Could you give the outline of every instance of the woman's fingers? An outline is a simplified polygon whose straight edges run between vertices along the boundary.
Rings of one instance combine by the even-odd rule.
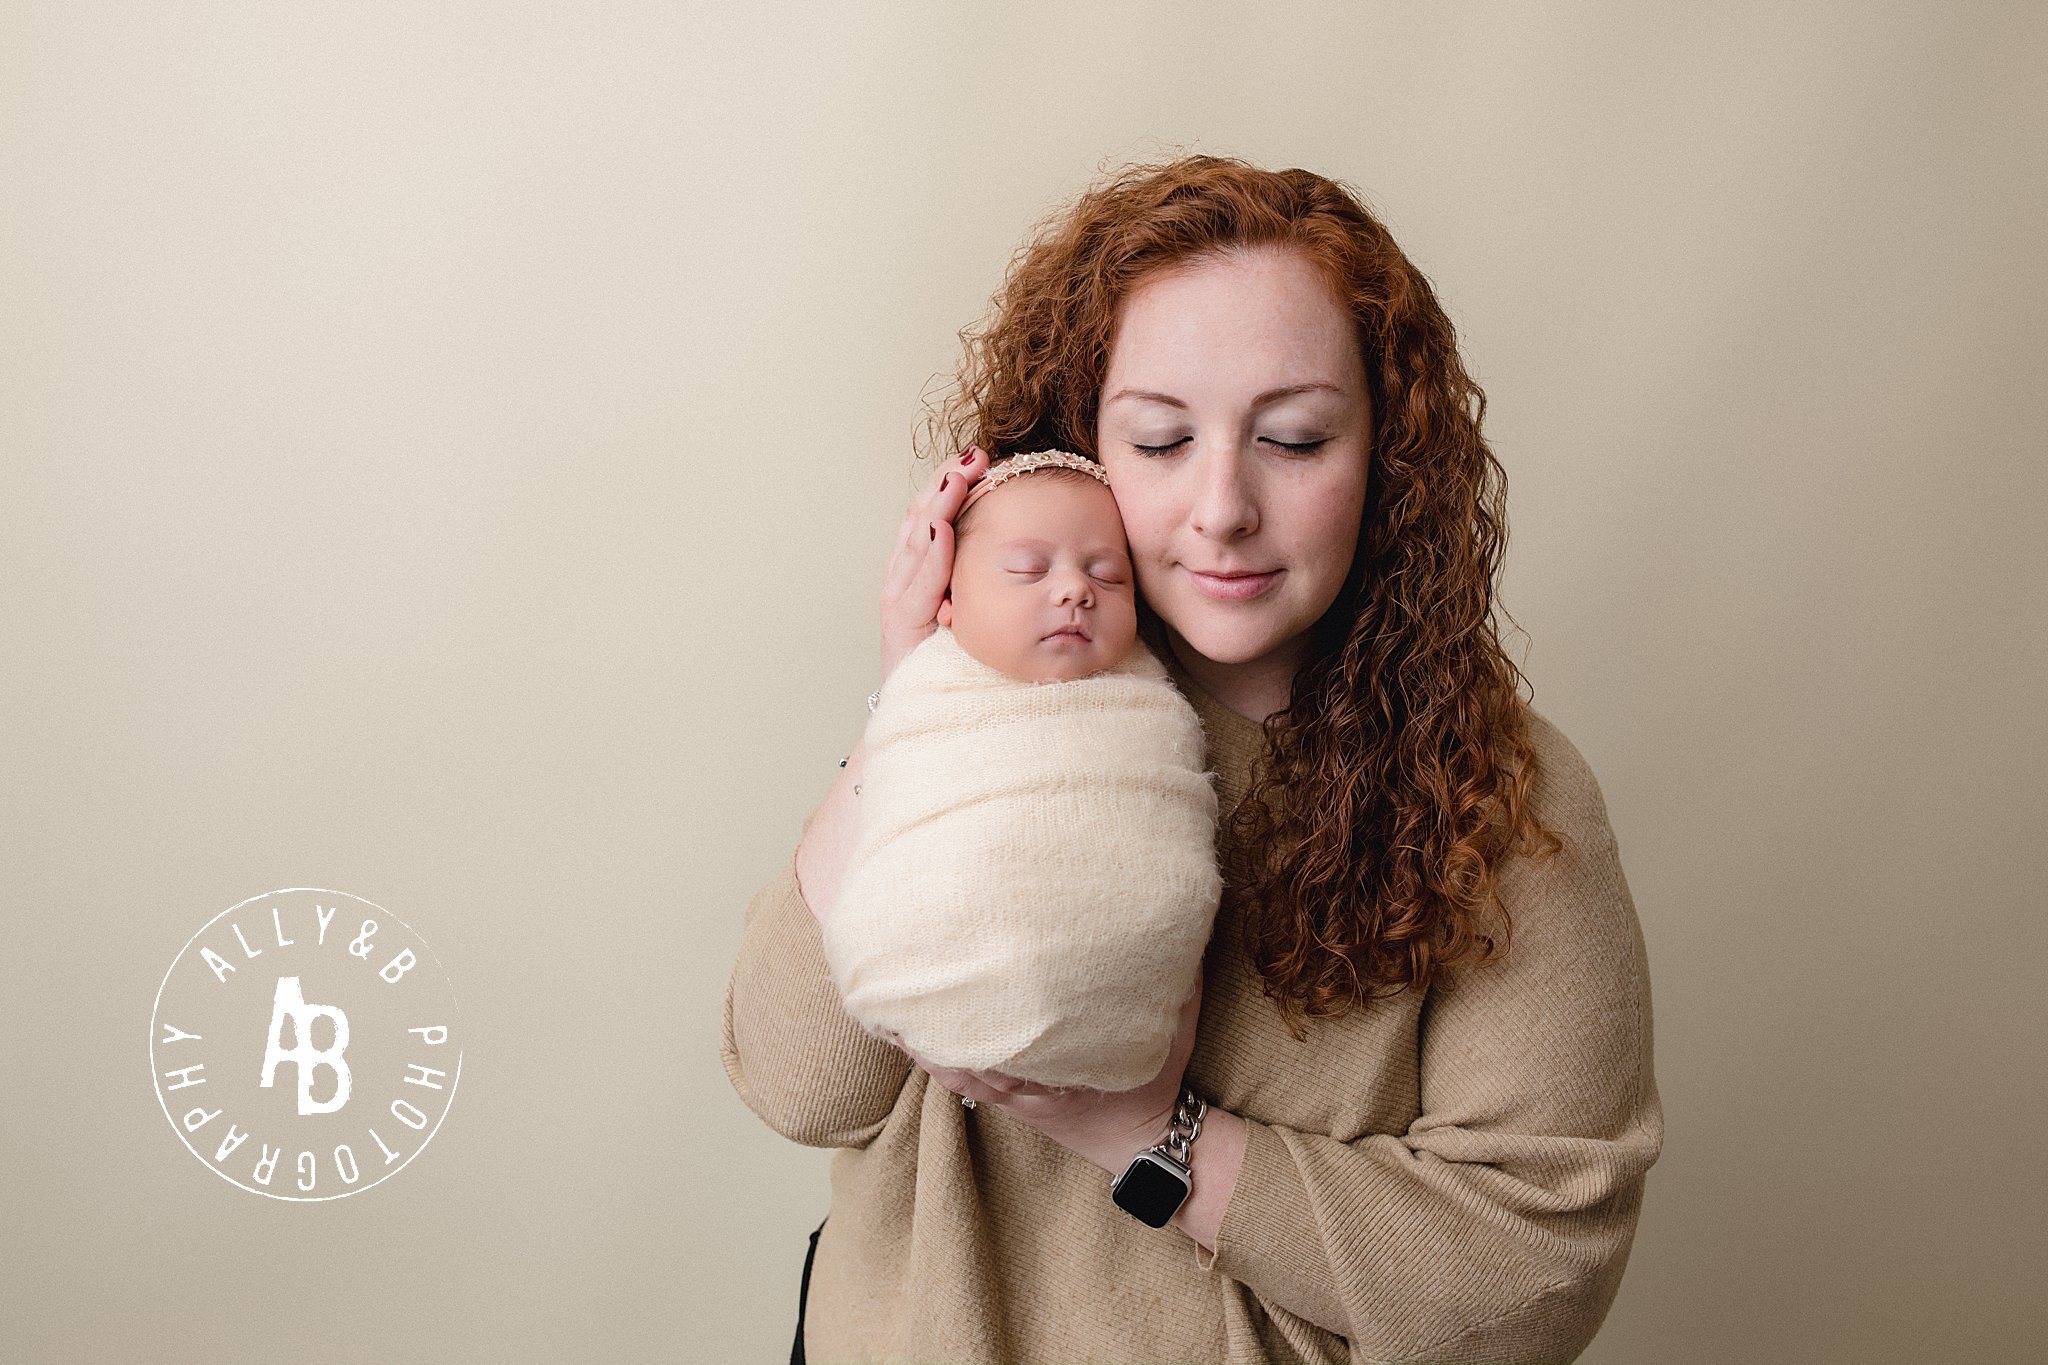
[[[908,1047],[899,1043],[908,1056],[941,1087],[957,1095],[980,1100],[992,1098],[991,1089],[981,1084],[976,1078],[977,1072],[936,1066]]]
[[[976,446],[946,462],[908,508],[898,533],[894,553],[885,570],[881,602],[884,678],[892,671],[896,661],[930,634],[935,625],[937,609],[951,577],[954,543],[951,527],[975,479],[987,471],[986,455]]]
[[[1021,1080],[997,1072],[978,1073],[997,1088],[1012,1096],[1054,1096],[1068,1094],[1072,1087],[1057,1087]],[[1001,1081],[1000,1085],[996,1084],[997,1078]]]
[[[926,484],[924,515],[929,519],[940,519],[950,522],[957,514],[972,484],[987,470],[987,460],[978,446],[970,446],[954,459],[947,462],[936,477]]]
[[[975,1078],[991,1089],[1007,1095],[1031,1093],[1036,1089],[1029,1083],[993,1070],[983,1070],[969,1073]]]
[[[900,594],[914,576],[933,542],[929,525],[934,521],[952,522],[973,482],[986,470],[986,461],[978,447],[971,447],[966,452],[942,465],[908,506],[896,536],[894,552],[885,574],[884,597]]]
[[[1050,1087],[1022,1080],[994,1070],[972,1070],[937,1066],[903,1043],[899,1035],[890,1033],[891,1041],[943,1088],[956,1094],[981,1101],[998,1102],[1003,1098],[1068,1094],[1067,1088]]]

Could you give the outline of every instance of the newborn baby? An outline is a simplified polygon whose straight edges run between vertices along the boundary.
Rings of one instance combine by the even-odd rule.
[[[904,658],[885,684],[865,736],[866,763],[848,866],[821,931],[824,954],[849,1014],[875,1037],[894,1036],[935,1065],[996,1071],[1044,1085],[1124,1090],[1153,1079],[1166,1060],[1182,1005],[1193,991],[1222,890],[1214,849],[1217,808],[1200,720],[1137,635],[1133,575],[1119,512],[1098,464],[1063,452],[1037,452],[993,464],[957,518],[953,581],[933,635]]]

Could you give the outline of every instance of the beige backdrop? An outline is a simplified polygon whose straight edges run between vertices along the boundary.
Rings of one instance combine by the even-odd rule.
[[[1314,168],[1359,186],[1441,290],[1491,402],[1487,428],[1510,473],[1513,542],[1504,587],[1537,703],[1585,752],[1602,783],[1650,945],[1668,1135],[1622,1292],[1592,1362],[2016,1360],[2044,1341],[2043,1064],[2048,482],[2041,433],[2048,32],[2040,5],[1246,5],[8,4],[0,50],[0,612],[6,1069],[0,1357],[29,1360],[777,1360],[786,1351],[805,1236],[827,1207],[826,1154],[785,1144],[737,1101],[717,1061],[718,1011],[748,894],[775,872],[866,716],[882,558],[912,481],[908,438],[1028,225],[1107,165],[1189,149]],[[360,1197],[296,1206],[244,1194],[205,1171],[169,1129],[144,1066],[152,997],[187,936],[244,897],[302,884],[352,891],[402,915],[440,954],[465,1013],[466,1070],[448,1122],[412,1166]]]

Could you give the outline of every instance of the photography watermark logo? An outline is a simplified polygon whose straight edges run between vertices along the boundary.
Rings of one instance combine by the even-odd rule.
[[[459,1077],[462,1053],[452,986],[421,939],[395,916],[361,897],[324,889],[292,888],[253,897],[223,911],[198,931],[174,960],[159,990],[151,1021],[151,1066],[158,1097],[179,1138],[207,1167],[242,1189],[280,1199],[315,1202],[361,1192],[392,1176],[423,1149],[447,1114]]]

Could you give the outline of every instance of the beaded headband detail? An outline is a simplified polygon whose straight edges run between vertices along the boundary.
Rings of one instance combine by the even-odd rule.
[[[971,488],[961,510],[962,514],[979,499],[1007,480],[1038,470],[1055,467],[1073,469],[1089,475],[1109,487],[1109,478],[1098,463],[1067,451],[1043,450],[1004,458],[1000,463],[992,462],[989,471]]]

